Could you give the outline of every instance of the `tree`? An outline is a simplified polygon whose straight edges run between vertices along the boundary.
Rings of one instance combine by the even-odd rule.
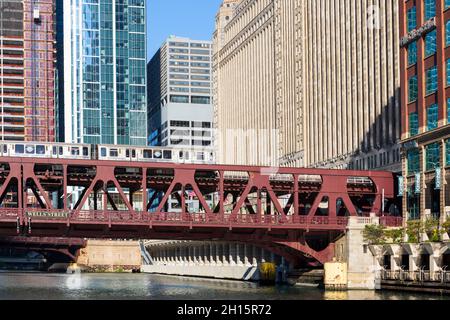
[[[422,228],[421,221],[419,220],[415,220],[413,221],[408,221],[407,224],[406,234],[408,235],[408,241],[411,243],[418,243],[420,239],[420,236]]]
[[[372,245],[373,244],[381,244],[385,243],[386,240],[384,227],[380,225],[366,225],[364,230],[363,233],[364,241]]]
[[[394,243],[400,243],[403,241],[404,229],[402,228],[398,229],[393,229],[385,230],[385,237],[389,239]]]

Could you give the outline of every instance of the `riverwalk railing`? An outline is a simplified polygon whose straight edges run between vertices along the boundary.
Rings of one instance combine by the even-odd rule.
[[[418,282],[422,283],[425,282],[446,283],[450,283],[450,271],[440,271],[432,272],[423,270],[415,271],[395,270],[397,271],[385,270],[381,270],[381,280],[391,281],[408,282]]]

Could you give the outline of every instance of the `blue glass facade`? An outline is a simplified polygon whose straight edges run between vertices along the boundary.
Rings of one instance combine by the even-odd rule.
[[[70,91],[71,99],[71,106],[70,137],[66,137],[66,142],[104,144],[147,145],[146,131],[147,123],[146,110],[147,106],[146,79],[146,19],[145,0],[69,0],[64,8],[72,12],[70,24],[71,44],[70,48],[71,56],[71,77],[70,90],[65,89],[66,95]],[[64,34],[67,38],[67,27]],[[68,108],[66,98],[66,113]]]

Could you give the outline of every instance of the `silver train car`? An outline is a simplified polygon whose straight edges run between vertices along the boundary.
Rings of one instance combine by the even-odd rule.
[[[175,163],[198,164],[215,164],[215,154],[211,148],[205,149],[186,149],[155,147],[142,147],[111,145],[70,144],[60,143],[19,142],[6,142],[0,142],[0,157],[19,157],[40,158],[61,159],[115,161],[146,162],[164,162]]]

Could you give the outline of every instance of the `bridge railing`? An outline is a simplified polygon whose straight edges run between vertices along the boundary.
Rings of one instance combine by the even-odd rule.
[[[380,224],[386,227],[402,227],[403,225],[403,217],[385,216],[381,217],[380,218]]]
[[[381,275],[381,279],[384,280],[396,281],[405,282],[431,282],[450,283],[450,272],[444,270],[432,272],[423,270],[415,271],[398,270],[396,271],[386,270],[382,270]]]
[[[338,218],[324,217],[265,215],[261,216],[240,214],[236,215],[229,214],[183,213],[157,213],[133,211],[106,211],[98,210],[87,211],[32,209],[21,210],[19,209],[0,209],[0,222],[15,221],[19,218],[22,221],[38,223],[79,223],[86,224],[90,223],[107,224],[115,223],[120,224],[144,224],[153,223],[180,224],[182,223],[200,225],[204,224],[213,225],[246,225],[281,226],[285,225],[292,226],[312,227],[317,226],[327,226],[331,225],[343,229],[348,225],[348,217],[336,217]]]
[[[17,221],[17,218],[21,218],[22,214],[22,212],[20,209],[16,209],[12,208],[11,209],[7,208],[1,208],[0,211],[0,221]]]

